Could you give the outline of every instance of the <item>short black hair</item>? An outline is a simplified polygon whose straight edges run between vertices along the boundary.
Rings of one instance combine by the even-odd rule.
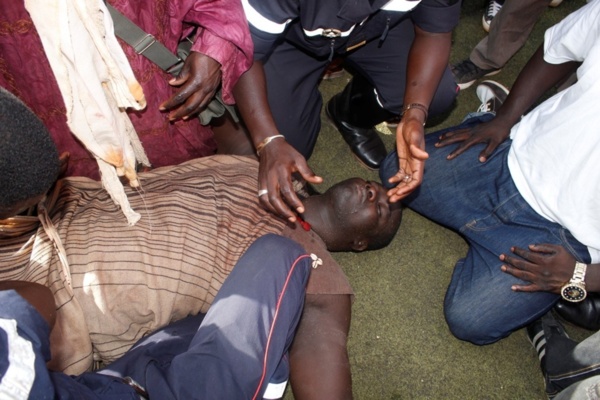
[[[0,207],[5,208],[13,206],[22,201],[41,195],[49,189],[58,177],[59,169],[59,158],[57,149],[42,121],[21,101],[7,90],[0,88]]]

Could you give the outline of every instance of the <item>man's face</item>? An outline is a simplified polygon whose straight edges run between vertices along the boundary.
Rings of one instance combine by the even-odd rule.
[[[350,234],[361,234],[371,238],[381,235],[394,234],[399,226],[402,214],[399,203],[389,203],[385,189],[379,183],[367,181],[360,178],[351,178],[332,186],[327,192],[332,199],[334,210],[340,227]]]

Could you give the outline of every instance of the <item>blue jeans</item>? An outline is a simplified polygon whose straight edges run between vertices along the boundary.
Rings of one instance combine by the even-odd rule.
[[[423,185],[403,201],[405,205],[426,217],[459,233],[467,240],[469,247],[467,255],[456,263],[444,304],[445,317],[451,331],[457,338],[481,345],[492,343],[529,324],[550,310],[559,298],[556,294],[544,292],[525,293],[512,291],[510,286],[524,282],[502,271],[499,255],[503,253],[509,254],[512,246],[526,248],[529,244],[546,243],[563,245],[578,260],[589,263],[590,259],[587,248],[579,242],[563,227],[547,220],[536,213],[521,196],[513,182],[507,164],[507,157],[511,143],[510,139],[503,142],[485,163],[479,163],[478,156],[485,145],[474,146],[452,161],[445,159],[455,146],[437,148],[433,146],[443,131],[426,135],[426,150],[430,154],[425,166]],[[398,171],[397,155],[395,151],[387,156],[380,169],[380,176],[383,183],[389,187],[388,179]],[[447,129],[452,130],[480,123],[494,117],[491,113],[468,118],[460,126]]]

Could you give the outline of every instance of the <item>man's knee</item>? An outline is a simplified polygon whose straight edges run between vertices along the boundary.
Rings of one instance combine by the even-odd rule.
[[[446,321],[450,331],[458,339],[470,342],[477,345],[484,345],[494,343],[506,335],[506,333],[498,331],[498,327],[494,322],[489,313],[478,307],[477,300],[467,301],[462,304],[455,301],[453,302],[446,301],[444,312]]]

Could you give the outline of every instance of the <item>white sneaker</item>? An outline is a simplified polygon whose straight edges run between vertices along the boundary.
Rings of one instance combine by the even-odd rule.
[[[504,86],[497,82],[489,80],[485,80],[479,84],[476,89],[476,93],[481,103],[477,111],[480,112],[496,112],[501,106],[506,99],[510,91]]]
[[[487,32],[489,32],[491,22],[503,6],[505,0],[489,0],[488,6],[486,11],[482,17],[482,23],[483,29]]]
[[[549,4],[550,7],[557,7],[564,1],[562,0],[552,0]]]

